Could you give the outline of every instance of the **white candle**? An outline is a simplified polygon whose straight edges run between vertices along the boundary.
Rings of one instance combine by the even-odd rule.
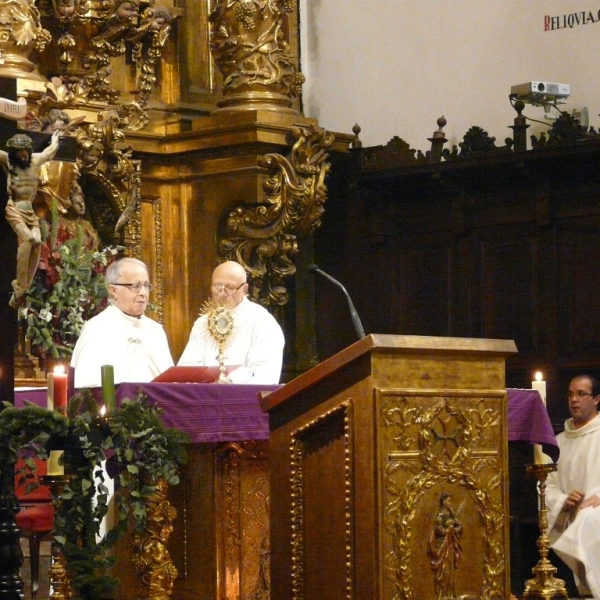
[[[49,454],[48,469],[47,471],[48,475],[64,475],[64,465],[59,463],[65,451],[57,450],[51,450]]]
[[[543,378],[543,374],[538,371],[535,375],[535,379],[532,383],[532,389],[536,390],[539,392],[543,402],[546,404],[546,382]]]
[[[546,404],[546,382],[543,378],[543,374],[538,371],[535,375],[535,379],[532,383],[532,389],[537,390],[540,395],[545,406]],[[544,454],[542,450],[542,446],[539,444],[534,444],[534,460],[535,464],[543,464],[547,462]]]

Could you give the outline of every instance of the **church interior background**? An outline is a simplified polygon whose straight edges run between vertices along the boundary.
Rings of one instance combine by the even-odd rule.
[[[570,48],[595,48],[594,24],[569,26],[572,2],[493,2],[485,17],[478,2],[465,2],[451,11],[439,3],[375,2],[371,10],[340,0],[318,2],[286,0],[183,0],[102,2],[98,0],[0,0],[1,98],[27,101],[26,113],[2,120],[1,145],[20,128],[26,130],[39,150],[60,110],[67,139],[40,189],[38,211],[52,229],[53,220],[69,228],[75,220],[88,232],[85,244],[118,247],[120,253],[141,258],[150,266],[154,286],[153,315],[164,324],[175,360],[180,355],[200,307],[209,295],[211,269],[223,259],[239,260],[249,272],[251,299],[264,304],[276,315],[286,334],[284,381],[288,381],[355,342],[356,334],[341,291],[310,274],[307,267],[315,263],[347,285],[368,333],[466,337],[515,340],[519,352],[506,360],[506,387],[529,388],[533,371],[542,370],[548,383],[548,412],[557,432],[567,414],[564,392],[573,373],[600,367],[600,322],[594,270],[600,256],[600,211],[597,199],[600,145],[592,108],[585,124],[580,109],[598,95],[588,64]],[[2,398],[10,400],[15,380],[32,384],[48,359],[28,344],[18,308],[9,306],[17,243],[10,226],[2,219],[1,319],[7,333],[2,340]],[[525,122],[524,115],[544,118],[539,108],[510,106],[509,86],[538,76],[539,68],[548,79],[572,84],[572,104],[546,123]],[[513,517],[521,522],[517,590],[535,562],[536,499],[529,486],[532,502]],[[85,201],[85,214],[67,215],[72,191],[78,188]],[[490,37],[488,53],[502,44],[503,65],[480,55]],[[204,572],[197,583],[210,595],[220,593]],[[389,45],[385,51],[369,40],[379,32]],[[202,475],[211,479],[223,466],[216,463]],[[520,42],[508,49],[501,32]],[[396,19],[403,37],[387,29]],[[479,93],[482,78],[492,90]]]

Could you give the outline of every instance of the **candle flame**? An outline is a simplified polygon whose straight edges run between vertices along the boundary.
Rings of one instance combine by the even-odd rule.
[[[65,367],[62,365],[58,365],[54,367],[54,374],[62,375],[65,374]]]
[[[541,381],[543,380],[543,376],[542,372],[539,371],[535,373],[535,377],[536,381]]]
[[[106,413],[106,407],[107,406],[103,405],[100,410],[100,413],[103,417]]]

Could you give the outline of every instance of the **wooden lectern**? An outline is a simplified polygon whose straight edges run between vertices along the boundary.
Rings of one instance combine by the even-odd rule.
[[[262,409],[269,412],[271,472],[271,598],[278,600],[375,600],[509,599],[509,531],[505,359],[517,351],[514,341],[479,339],[381,335],[369,335],[261,400]]]

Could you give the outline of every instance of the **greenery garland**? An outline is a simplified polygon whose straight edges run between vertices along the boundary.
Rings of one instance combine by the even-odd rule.
[[[58,359],[69,359],[85,322],[103,310],[107,304],[107,291],[105,287],[104,274],[107,266],[116,259],[122,247],[113,246],[98,250],[85,248],[82,228],[78,225],[76,237],[60,226],[56,202],[52,202],[52,225],[48,233],[45,221],[41,222],[45,241],[39,266],[30,287],[17,303],[19,320],[25,328],[26,338],[30,340],[33,353],[39,357]]]
[[[162,479],[172,485],[179,483],[178,470],[187,460],[184,444],[190,440],[187,435],[175,429],[165,427],[160,416],[161,410],[141,394],[133,400],[125,399],[119,408],[106,417],[100,414],[98,403],[90,391],[86,390],[70,399],[67,416],[40,408],[30,403],[20,410],[7,403],[0,415],[0,467],[4,473],[13,473],[19,457],[24,465],[18,476],[28,479],[28,491],[36,486],[34,458],[45,460],[50,449],[63,449],[65,468],[70,477],[59,499],[55,499],[56,510],[53,535],[65,558],[72,588],[79,599],[98,600],[116,588],[118,581],[107,572],[116,560],[109,551],[127,530],[131,521],[135,532],[142,533],[146,522],[146,501],[155,491],[157,482]],[[116,525],[97,542],[100,525],[108,510],[108,491],[104,479],[104,463],[115,470],[119,491],[116,497]],[[13,494],[3,499],[13,505],[17,504]]]

